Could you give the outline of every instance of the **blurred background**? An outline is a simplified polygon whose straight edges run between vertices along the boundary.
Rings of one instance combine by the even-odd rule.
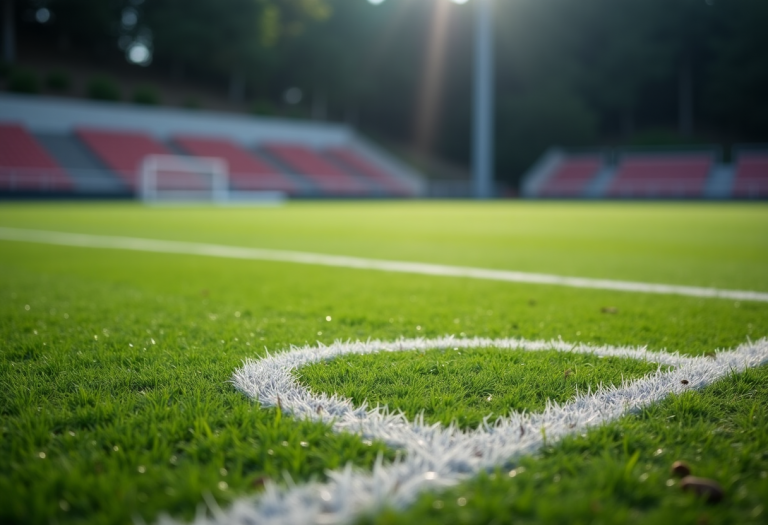
[[[3,0],[1,90],[24,95],[0,105],[9,123],[21,121],[32,135],[56,131],[8,114],[32,97],[99,100],[141,107],[172,107],[188,112],[212,111],[305,123],[340,124],[382,154],[362,158],[380,170],[390,169],[404,188],[398,195],[451,196],[452,180],[458,197],[469,193],[472,155],[472,103],[476,0]],[[692,191],[686,184],[695,177],[687,173],[668,196],[733,196],[740,176],[750,181],[745,195],[763,197],[763,176],[768,181],[768,156],[753,155],[747,174],[739,176],[738,153],[759,151],[768,140],[768,1],[759,0],[496,0],[494,5],[495,143],[493,171],[496,196],[610,196],[615,177],[630,179],[612,195],[639,196],[636,174],[622,175],[622,162],[631,152],[679,152],[678,167],[702,152],[707,163]],[[265,150],[262,160],[301,186],[301,170]],[[91,141],[96,156],[88,169],[111,167]],[[673,169],[653,158],[656,179]],[[665,196],[661,182],[648,196]],[[260,134],[248,147],[271,140]],[[63,165],[62,155],[53,151],[54,164]],[[71,129],[96,125],[87,119]]]

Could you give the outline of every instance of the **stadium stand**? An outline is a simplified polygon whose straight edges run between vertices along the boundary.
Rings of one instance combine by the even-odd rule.
[[[362,196],[372,193],[372,189],[367,184],[328,161],[311,149],[298,144],[278,144],[273,143],[261,146],[265,151],[287,166],[297,175],[304,176],[313,182],[321,192],[330,194]]]
[[[356,152],[349,148],[331,148],[324,151],[325,155],[337,164],[343,167],[348,171],[358,174],[366,178],[385,193],[397,196],[406,196],[412,194],[407,186],[394,175],[376,166],[365,159]]]
[[[744,151],[739,153],[736,161],[735,170],[735,174],[732,191],[733,196],[739,198],[764,198],[768,197],[768,150],[762,151]]]
[[[231,189],[236,190],[238,199],[258,199],[256,193],[279,191],[296,197],[357,196],[417,196],[425,193],[426,184],[421,174],[367,141],[348,126],[333,123],[155,107],[0,92],[0,124],[5,128],[0,143],[0,171],[6,180],[14,180],[13,187],[3,183],[0,190],[5,198],[26,190],[17,183],[22,169],[27,170],[25,184],[30,187],[30,168],[46,172],[46,180],[68,194],[96,197],[130,198],[136,195],[140,167],[148,155],[179,155],[224,158],[230,169]],[[186,176],[196,178],[192,190],[203,180],[204,174],[194,175],[187,170]],[[30,148],[36,148],[20,164],[17,157]],[[164,183],[171,183],[172,174],[163,173]],[[70,182],[65,192],[63,180]],[[20,140],[28,146],[18,146]]]
[[[224,159],[228,165],[230,181],[230,185],[239,190],[256,191],[264,190],[281,191],[290,194],[297,194],[297,185],[275,168],[270,166],[254,152],[244,150],[233,142],[226,139],[217,138],[182,136],[174,136],[173,141],[190,154],[201,157],[214,157]]]
[[[106,165],[115,172],[133,189],[138,189],[138,178],[142,162],[146,156],[155,154],[170,155],[172,151],[146,134],[140,132],[120,131],[97,129],[81,129],[76,130],[76,134],[85,145]]]
[[[72,188],[72,181],[63,170],[29,132],[19,124],[0,123],[0,189],[7,190],[30,191],[65,191]]]
[[[583,197],[587,187],[595,178],[604,164],[604,158],[600,155],[579,155],[564,158],[555,168],[550,176],[538,190],[539,196],[544,197]]]
[[[32,134],[38,142],[60,166],[64,168],[74,184],[73,193],[94,196],[120,196],[129,197],[131,193],[122,179],[104,165],[82,142],[78,137],[70,133],[63,134],[57,133],[38,132]]]
[[[703,196],[706,183],[714,164],[714,155],[710,152],[676,152],[674,153],[624,153],[620,158],[616,173],[607,190],[606,196],[624,198],[699,198]]]

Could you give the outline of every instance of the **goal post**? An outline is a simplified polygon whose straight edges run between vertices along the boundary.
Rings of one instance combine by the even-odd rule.
[[[139,198],[145,203],[200,202],[211,202],[222,205],[230,200],[228,168],[226,160],[219,158],[211,158],[174,155],[149,155],[143,159],[140,167],[138,191]]]

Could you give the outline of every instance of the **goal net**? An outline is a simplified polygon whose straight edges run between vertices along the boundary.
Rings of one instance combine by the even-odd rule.
[[[139,196],[145,203],[208,202],[223,204],[230,200],[229,180],[227,162],[223,159],[165,155],[152,155],[145,157],[141,165],[138,190]]]

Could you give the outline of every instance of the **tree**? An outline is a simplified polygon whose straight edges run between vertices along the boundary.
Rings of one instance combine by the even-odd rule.
[[[754,0],[496,0],[498,171],[512,181],[549,145],[597,147],[627,140],[634,130],[653,129],[673,141],[698,129],[718,140],[725,135],[747,141],[768,140],[768,73],[763,52],[768,46],[768,1]],[[358,115],[366,130],[400,144],[412,140],[419,93],[430,58],[425,51],[435,5],[450,10],[444,53],[446,60],[442,80],[434,155],[469,164],[471,78],[474,11],[472,1],[462,6],[442,0],[388,0],[376,7],[363,0],[46,0],[55,17],[46,25],[27,23],[27,29],[59,32],[85,52],[121,53],[117,41],[144,38],[152,45],[155,59],[151,67],[194,70],[197,77],[228,81],[232,99],[243,100],[246,84],[266,99],[295,85],[316,101],[317,115]],[[14,0],[18,15],[43,6],[43,0]]]
[[[714,121],[741,140],[768,141],[768,68],[766,64],[766,52],[768,45],[768,3],[761,0],[731,0],[713,5],[720,24],[716,35],[710,43],[714,59],[706,72],[708,84],[705,97]]]
[[[245,93],[245,83],[250,72],[257,69],[268,61],[268,54],[281,40],[298,36],[309,21],[325,19],[330,12],[323,0],[158,0],[146,4],[143,10],[144,21],[152,31],[154,49],[158,58],[230,76],[230,96],[237,101],[242,101]]]
[[[111,1],[95,0],[52,0],[46,5],[53,14],[53,30],[58,34],[60,39],[65,40],[81,50],[100,53],[119,52],[118,43],[120,23],[122,11],[131,4],[129,0],[115,0]],[[27,0],[27,8],[37,9],[39,3],[32,0]]]

